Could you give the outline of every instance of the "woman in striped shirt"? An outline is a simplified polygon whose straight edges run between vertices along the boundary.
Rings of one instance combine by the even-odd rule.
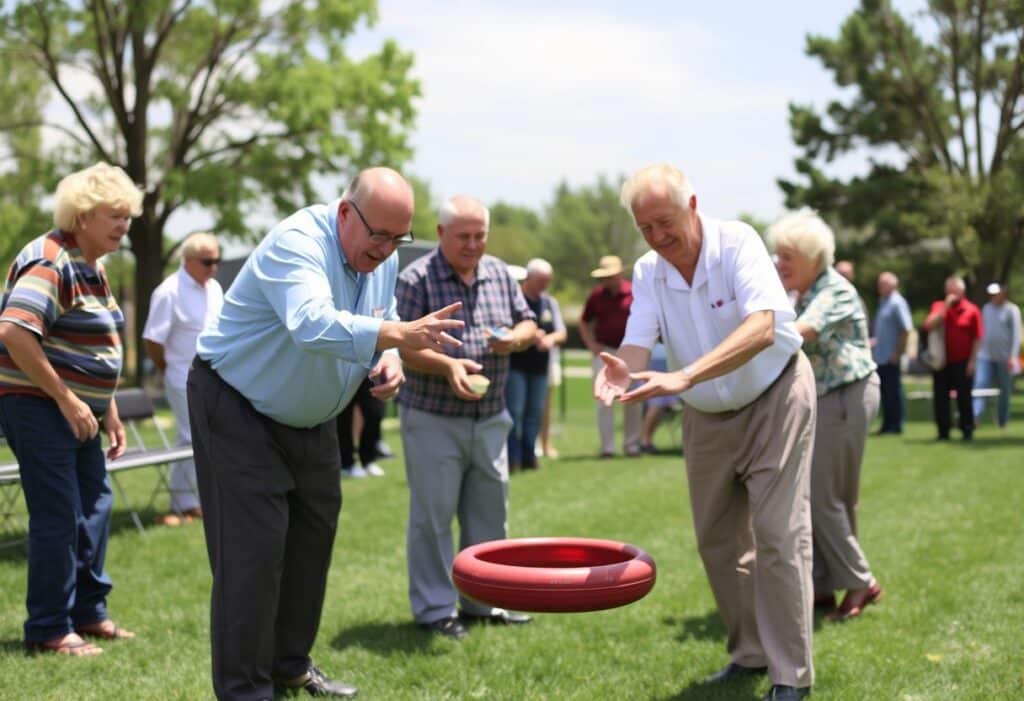
[[[135,637],[114,624],[107,615],[106,599],[112,585],[103,569],[113,501],[99,432],[101,427],[110,440],[106,458],[115,459],[124,452],[125,436],[113,397],[122,366],[121,331],[125,320],[109,285],[100,258],[118,249],[133,217],[141,213],[142,193],[121,169],[100,163],[65,177],[57,186],[54,209],[55,228],[24,246],[10,268],[0,305],[0,423],[18,463],[29,516],[28,617],[24,625],[24,643],[31,652],[47,651],[79,656],[97,655],[103,650],[81,636],[109,639]]]

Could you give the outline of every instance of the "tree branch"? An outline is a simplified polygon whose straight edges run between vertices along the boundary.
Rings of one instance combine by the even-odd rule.
[[[1024,31],[1018,31],[1017,52],[1010,78],[1007,84],[1001,100],[999,125],[997,129],[996,141],[993,151],[990,168],[990,173],[996,173],[1002,168],[1006,152],[1013,140],[1013,136],[1019,131],[1024,124],[1024,120],[1013,123],[1013,119],[1017,115],[1015,107],[1022,94],[1022,71],[1024,71]]]
[[[975,73],[974,84],[975,88],[974,115],[976,163],[979,181],[984,182],[987,178],[984,169],[982,115],[981,117],[984,82],[982,65],[984,60],[984,20],[987,10],[987,0],[980,0],[975,29]]]
[[[44,71],[59,94],[73,113],[77,121],[85,132],[92,146],[97,152],[101,159],[110,162],[111,158],[108,151],[99,140],[75,101],[69,94],[60,78],[58,61],[51,51],[50,41],[52,36],[48,18],[40,5],[35,3],[35,9],[43,30],[43,35],[38,43],[28,41],[39,50],[42,61],[39,65]]]

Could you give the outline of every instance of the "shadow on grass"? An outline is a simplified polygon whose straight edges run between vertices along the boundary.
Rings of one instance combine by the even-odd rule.
[[[714,685],[705,685],[697,681],[682,689],[674,695],[659,697],[658,701],[756,701],[763,696],[755,691],[764,680],[760,677],[751,677],[726,684]]]
[[[662,621],[666,626],[681,627],[675,638],[682,643],[692,640],[726,640],[726,630],[723,622],[716,609],[700,616],[692,616],[684,618],[672,617],[667,617]]]
[[[411,653],[440,656],[447,653],[443,646],[434,646],[439,636],[418,628],[412,622],[390,623],[371,623],[355,626],[342,631],[335,636],[331,642],[332,649],[341,650],[352,647],[361,648],[380,655],[386,656]],[[455,640],[450,644],[458,644]]]
[[[8,639],[6,640],[0,640],[0,655],[9,656],[19,655],[24,656],[26,653],[24,643],[21,639]]]
[[[16,528],[3,532],[0,536],[0,562],[18,562],[27,560],[28,550],[27,530],[23,528]],[[129,511],[122,509],[115,509],[111,517],[110,535],[114,536],[123,531],[137,531],[136,525],[132,519]],[[162,513],[152,509],[145,509],[138,512],[139,517],[144,529],[154,525],[155,518]],[[18,517],[27,525],[27,516]]]

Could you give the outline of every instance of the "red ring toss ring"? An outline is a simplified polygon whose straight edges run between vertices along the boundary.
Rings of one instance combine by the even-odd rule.
[[[497,540],[471,546],[460,552],[454,560],[452,577],[456,587],[467,597],[495,607],[534,612],[575,612],[603,610],[629,604],[645,596],[655,585],[656,569],[653,559],[638,547],[617,541],[596,539],[547,537]]]

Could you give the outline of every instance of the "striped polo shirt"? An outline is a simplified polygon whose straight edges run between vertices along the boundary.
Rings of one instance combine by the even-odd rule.
[[[124,318],[100,264],[94,268],[86,262],[72,234],[55,230],[34,240],[24,247],[11,266],[0,303],[0,321],[13,323],[38,335],[45,357],[71,391],[89,406],[98,417],[106,412],[118,381],[122,365],[122,345],[120,335],[124,325]],[[0,343],[0,394],[25,394],[46,397],[46,393],[38,387],[16,366],[4,345]]]

